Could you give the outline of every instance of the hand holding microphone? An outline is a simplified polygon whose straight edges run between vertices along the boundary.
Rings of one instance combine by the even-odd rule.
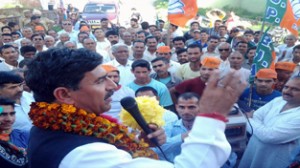
[[[146,134],[147,136],[151,141],[151,142],[157,146],[159,146],[164,143],[166,138],[163,130],[162,129],[158,129],[154,133],[152,129],[155,129],[155,126],[153,125],[152,124],[151,129],[141,114],[139,110],[135,99],[131,97],[126,97],[121,100],[121,104],[124,109],[129,112],[139,125]]]

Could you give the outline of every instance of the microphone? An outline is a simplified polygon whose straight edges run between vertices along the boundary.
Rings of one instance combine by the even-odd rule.
[[[135,99],[131,97],[126,97],[122,99],[121,98],[120,104],[121,102],[122,107],[131,114],[131,115],[136,121],[143,130],[147,135],[153,132],[148,126],[148,125],[145,120],[141,114],[139,110]],[[151,142],[155,144],[155,145],[159,147],[159,144],[155,138],[150,138]]]

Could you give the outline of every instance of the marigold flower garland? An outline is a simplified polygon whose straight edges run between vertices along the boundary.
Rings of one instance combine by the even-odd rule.
[[[43,102],[37,102],[31,104],[31,109],[29,115],[32,120],[34,125],[40,128],[54,130],[52,131],[60,130],[71,133],[88,136],[94,136],[108,141],[108,143],[115,145],[117,148],[122,149],[130,153],[134,157],[149,157],[157,159],[157,155],[149,148],[149,144],[145,143],[144,140],[139,141],[135,140],[135,134],[129,133],[126,126],[117,123],[104,116],[97,116],[93,113],[89,113],[82,109],[76,108],[75,106],[66,104],[60,104],[54,103],[50,104]]]
[[[156,99],[155,97],[142,96],[140,97],[136,97],[135,99],[137,103],[140,113],[141,113],[145,120],[148,124],[150,123],[155,124],[160,127],[164,125],[163,115],[165,111],[165,109],[159,105],[159,103]],[[138,129],[141,130],[140,126],[138,124],[135,119],[131,116],[131,114],[124,109],[123,108],[120,114],[120,118],[122,121],[122,123],[134,129]]]
[[[10,135],[12,131],[11,129],[9,130],[0,132],[0,141],[6,142],[10,148],[14,150],[23,154],[24,155],[26,155],[26,149],[19,147],[18,147],[11,142],[10,139]]]

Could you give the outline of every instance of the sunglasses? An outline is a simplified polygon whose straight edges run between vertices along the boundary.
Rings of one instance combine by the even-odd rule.
[[[65,25],[71,25],[71,23],[64,23],[66,24],[62,24]]]
[[[225,51],[229,51],[229,49],[219,49],[220,52]]]

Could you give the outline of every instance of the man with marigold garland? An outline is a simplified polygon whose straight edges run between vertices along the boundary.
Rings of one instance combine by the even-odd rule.
[[[232,106],[246,85],[238,80],[234,71],[229,74],[220,82],[218,71],[212,76],[199,103],[200,112],[196,118],[194,125],[183,145],[181,154],[175,158],[174,164],[168,162],[151,159],[146,157],[156,157],[143,140],[137,142],[133,134],[128,134],[125,126],[120,125],[107,117],[100,115],[110,109],[111,96],[116,86],[107,76],[105,70],[101,68],[102,58],[96,53],[83,49],[74,50],[62,49],[51,49],[40,54],[28,66],[28,73],[26,77],[26,82],[33,92],[37,102],[31,105],[30,117],[33,121],[34,126],[31,131],[28,154],[30,168],[49,168],[57,167],[61,168],[104,167],[128,167],[132,168],[139,167],[220,167],[228,158],[230,151],[230,146],[224,134],[226,117]],[[164,140],[161,129],[157,129],[146,138],[156,138],[161,145]]]

